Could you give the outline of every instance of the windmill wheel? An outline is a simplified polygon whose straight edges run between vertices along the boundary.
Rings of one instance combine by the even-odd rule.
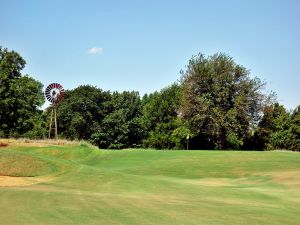
[[[47,99],[47,100],[53,104],[57,104],[61,101],[63,100],[65,92],[63,86],[57,83],[53,83],[49,85],[48,85],[45,91],[45,95]]]

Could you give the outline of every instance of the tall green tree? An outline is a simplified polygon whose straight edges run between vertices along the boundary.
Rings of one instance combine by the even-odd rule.
[[[111,100],[108,104],[111,111],[105,116],[98,129],[92,136],[92,141],[96,144],[101,148],[118,149],[139,146],[144,134],[141,123],[141,100],[138,92],[133,92],[125,91],[121,93],[115,92],[111,95]]]
[[[266,149],[283,148],[286,144],[286,140],[284,139],[288,137],[286,134],[291,124],[291,120],[290,115],[283,106],[278,103],[273,103],[275,104],[270,104],[264,107],[263,112],[263,116],[258,125],[253,137],[252,136],[252,141],[251,145],[256,149]]]
[[[185,147],[186,138],[189,132],[180,118],[179,109],[181,104],[182,98],[182,89],[181,85],[175,83],[170,86],[163,89],[159,92],[155,92],[143,98],[143,122],[144,128],[146,132],[146,138],[144,142],[145,147],[148,147],[160,149],[174,149],[172,148],[181,149]]]
[[[182,89],[180,85],[175,83],[170,86],[163,89],[159,92],[155,92],[144,98],[143,109],[143,117],[144,121],[145,129],[149,131],[154,129],[159,123],[167,123],[174,120],[174,118],[177,118],[179,106],[180,106],[182,95]]]
[[[101,123],[104,118],[110,111],[110,107],[108,103],[111,99],[110,93],[89,85],[83,85],[78,87],[73,90],[66,91],[65,98],[60,104],[57,111],[58,128],[61,135],[66,138],[71,139],[76,139],[80,140],[83,139],[87,140],[91,138],[91,136],[99,127]]]
[[[269,106],[265,109],[263,118],[258,125],[258,129],[254,136],[254,140],[259,141],[258,144],[261,144],[261,148],[269,150],[278,149],[294,150],[299,151],[300,149],[300,107],[297,107],[293,112],[289,112],[282,106],[277,103],[276,104]]]
[[[290,148],[292,150],[300,151],[300,104],[294,111],[292,114],[291,118],[291,122],[290,131],[292,134],[293,138],[291,142],[292,142]]]
[[[231,57],[222,53],[206,57],[202,54],[197,55],[190,60],[185,71],[182,71],[183,101],[181,112],[184,119],[195,136],[194,143],[198,147],[209,147],[221,149],[232,148],[241,148],[245,139],[250,133],[252,125],[258,122],[264,101],[264,97],[262,90],[265,84],[257,78],[250,78],[250,72],[244,67],[235,63]]]
[[[38,81],[28,76],[22,76],[21,71],[25,66],[26,62],[16,51],[8,51],[5,47],[4,49],[0,47],[0,130],[1,136],[9,137],[10,136],[16,137],[23,136],[28,132],[37,127],[35,125],[41,118],[42,111],[38,109],[44,102],[44,98],[42,89],[43,85]],[[45,128],[40,127],[41,131],[40,132]]]

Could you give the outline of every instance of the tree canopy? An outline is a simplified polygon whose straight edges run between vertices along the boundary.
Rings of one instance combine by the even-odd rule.
[[[263,116],[262,120],[258,123],[258,128],[255,133],[253,138],[253,146],[258,149],[266,149],[270,150],[275,149],[279,149],[300,150],[300,105],[292,112],[288,112],[281,104],[275,103],[265,107]]]
[[[261,91],[265,84],[257,78],[250,78],[249,70],[240,65],[236,64],[232,58],[222,53],[207,57],[202,54],[197,55],[190,60],[185,71],[182,72],[183,95],[183,103],[181,109],[182,115],[188,126],[193,133],[195,138],[205,142],[205,147],[209,147],[221,149],[232,148],[241,148],[245,139],[250,134],[252,125],[258,122],[265,97]]]
[[[0,134],[5,137],[14,136],[16,137],[24,135],[28,132],[32,133],[35,128],[44,129],[40,126],[36,126],[40,117],[41,111],[39,108],[44,102],[43,92],[42,90],[43,86],[40,82],[35,80],[27,75],[22,77],[21,71],[25,66],[26,62],[19,54],[13,51],[9,51],[0,47],[0,120]],[[43,131],[39,130],[36,134],[42,135]]]

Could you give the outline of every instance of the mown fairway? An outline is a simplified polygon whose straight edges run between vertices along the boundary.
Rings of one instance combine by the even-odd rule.
[[[220,151],[153,151],[135,150],[113,151],[101,151],[84,146],[76,146],[20,147],[10,147],[0,148],[0,224],[8,225],[15,224],[198,224],[252,224],[299,224],[300,218],[300,154],[291,152],[242,152]]]

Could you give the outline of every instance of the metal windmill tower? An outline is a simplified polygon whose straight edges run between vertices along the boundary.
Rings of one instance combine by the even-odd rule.
[[[59,138],[58,137],[57,131],[57,127],[56,110],[59,103],[63,100],[65,92],[63,86],[57,83],[53,83],[49,85],[48,85],[45,91],[45,96],[50,103],[51,101],[51,116],[50,121],[48,138],[50,139],[51,138],[51,134],[54,130],[55,139]]]

